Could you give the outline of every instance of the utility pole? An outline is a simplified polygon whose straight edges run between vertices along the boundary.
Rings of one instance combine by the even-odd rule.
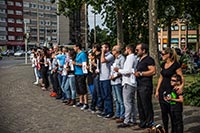
[[[87,25],[88,27],[88,20],[87,22],[88,17],[87,8],[87,3],[85,3],[85,50],[89,49],[88,48],[88,30]]]
[[[27,26],[25,21],[24,23],[24,30],[25,34],[24,32],[25,40],[25,64],[27,64],[27,47],[29,35],[27,32]]]
[[[59,35],[60,37],[59,32],[60,32],[59,27],[59,15],[57,15],[57,44],[59,44],[60,39]],[[57,7],[57,13],[59,13],[59,0],[56,1]]]
[[[94,13],[94,43],[96,43],[96,13]]]
[[[40,26],[39,21],[39,0],[37,0],[37,45],[39,48],[40,44],[40,27],[39,24]]]

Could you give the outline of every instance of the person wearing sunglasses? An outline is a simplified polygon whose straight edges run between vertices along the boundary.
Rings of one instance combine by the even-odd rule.
[[[160,78],[159,76],[158,83],[156,88],[155,97],[159,100],[162,116],[162,120],[166,133],[169,133],[168,128],[169,116],[172,121],[172,115],[170,111],[170,103],[164,100],[163,92],[164,93],[165,91],[168,95],[170,93],[172,89],[171,89],[172,87],[170,83],[171,81],[171,77],[175,74],[179,74],[181,77],[183,82],[182,83],[179,87],[180,88],[174,88],[176,89],[178,94],[181,94],[184,84],[184,79],[181,68],[180,64],[179,64],[176,52],[173,48],[167,48],[163,50],[161,56],[162,54],[162,59],[163,63],[161,65]],[[171,126],[172,132],[174,132],[174,127],[173,125]]]
[[[178,88],[182,83],[182,79],[180,75],[176,74],[174,74],[171,79],[171,82],[170,83],[172,87],[172,90],[168,95],[164,97],[164,101],[165,100],[170,103],[170,109],[172,117],[172,122],[174,129],[174,133],[183,133],[183,118],[182,114],[183,110],[183,94],[178,94],[176,89],[173,89],[174,88]]]

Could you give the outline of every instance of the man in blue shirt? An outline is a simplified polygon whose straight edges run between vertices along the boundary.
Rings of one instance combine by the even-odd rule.
[[[73,72],[75,72],[75,76],[76,84],[77,93],[79,96],[79,103],[75,104],[78,106],[76,107],[81,107],[81,110],[85,110],[89,108],[88,103],[87,89],[86,82],[86,72],[84,68],[85,66],[86,68],[87,56],[85,52],[81,50],[82,48],[81,44],[75,44],[74,49],[77,54],[74,62],[73,63],[75,67],[74,66],[75,71]]]

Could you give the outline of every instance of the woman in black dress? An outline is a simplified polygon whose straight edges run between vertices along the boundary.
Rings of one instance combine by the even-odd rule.
[[[172,87],[171,87],[170,83],[172,75],[173,75],[176,73],[180,75],[181,75],[183,83],[182,84],[180,88],[177,88],[178,93],[182,93],[182,91],[184,84],[184,80],[180,64],[179,63],[177,57],[177,55],[174,49],[170,48],[166,48],[166,49],[162,51],[162,58],[163,62],[161,66],[161,70],[159,79],[158,80],[158,84],[156,90],[155,96],[159,99],[160,107],[161,107],[162,119],[163,123],[166,133],[168,133],[168,127],[169,115],[171,119],[170,108],[170,104],[166,101],[165,101],[163,97],[165,91],[166,94],[170,94],[171,90]],[[173,125],[172,128],[172,133],[174,132],[173,129]]]

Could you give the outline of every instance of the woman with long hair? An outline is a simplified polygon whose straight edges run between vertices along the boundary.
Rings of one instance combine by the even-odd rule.
[[[179,88],[176,88],[178,93],[182,93],[183,88],[184,84],[184,78],[183,76],[181,67],[178,61],[177,55],[176,51],[172,48],[167,48],[163,50],[161,54],[162,54],[162,59],[163,63],[161,64],[161,68],[160,77],[159,77],[157,86],[156,90],[155,97],[158,98],[160,104],[162,116],[162,119],[165,131],[168,133],[168,126],[169,116],[172,117],[170,111],[170,106],[169,102],[165,101],[164,99],[164,95],[166,94],[170,94],[172,88],[170,84],[171,78],[174,74],[178,74],[181,75],[182,81],[183,81]],[[172,124],[172,133],[174,132],[174,128]],[[172,120],[171,118],[171,123],[173,123]]]

